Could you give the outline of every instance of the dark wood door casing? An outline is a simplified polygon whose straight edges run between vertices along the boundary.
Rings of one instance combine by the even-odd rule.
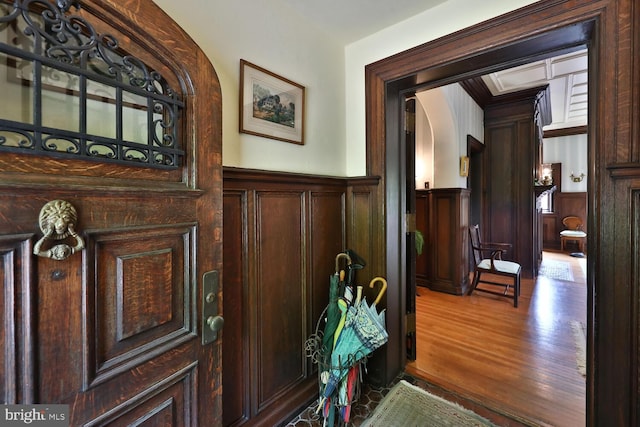
[[[385,239],[374,249],[384,262],[386,275],[390,283],[399,283],[398,288],[390,288],[387,299],[388,327],[390,334],[387,350],[376,363],[382,366],[384,380],[388,382],[403,368],[405,357],[396,350],[403,347],[403,331],[400,321],[404,309],[403,278],[397,266],[402,264],[401,251],[403,244],[401,229],[402,214],[396,201],[404,179],[399,173],[397,148],[401,134],[396,97],[402,92],[447,84],[587,45],[589,49],[589,174],[588,207],[589,250],[587,284],[589,289],[588,322],[587,425],[637,425],[639,404],[637,361],[640,354],[637,304],[632,303],[640,291],[640,276],[637,267],[638,240],[640,196],[640,132],[637,125],[640,114],[640,74],[631,72],[639,66],[637,51],[640,40],[640,10],[632,0],[579,1],[575,0],[556,0],[536,3],[368,65],[365,71],[367,130],[367,174],[383,176],[376,198],[387,202],[378,206],[378,228],[386,230]]]
[[[181,119],[181,142],[186,154],[181,167],[171,171],[108,163],[1,152],[0,157],[0,251],[4,266],[0,278],[7,286],[2,312],[4,325],[1,350],[6,369],[1,391],[4,403],[61,403],[70,405],[71,426],[92,423],[132,424],[144,420],[162,425],[218,425],[221,421],[220,341],[207,347],[200,344],[200,278],[204,271],[222,270],[221,93],[216,73],[206,56],[173,20],[150,0],[86,0],[77,13],[95,25],[99,33],[109,33],[121,42],[120,47],[170,76],[183,96],[186,114]],[[33,245],[42,234],[38,229],[38,213],[44,204],[56,198],[71,201],[78,213],[78,231],[86,240],[86,249],[62,261],[34,257]],[[195,100],[207,99],[207,105]]]

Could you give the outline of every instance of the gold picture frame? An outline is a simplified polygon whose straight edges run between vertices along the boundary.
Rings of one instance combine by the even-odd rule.
[[[468,177],[469,175],[469,157],[467,156],[461,156],[460,159],[460,176],[464,177]]]
[[[245,133],[297,144],[304,145],[304,115],[305,87],[245,60],[240,59],[240,111],[239,132]]]

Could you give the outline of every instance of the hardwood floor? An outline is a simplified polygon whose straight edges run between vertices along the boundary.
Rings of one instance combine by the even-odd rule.
[[[553,252],[545,252],[543,264],[552,265],[554,261],[570,263],[573,280],[561,280],[553,277],[539,276],[536,280],[522,279],[519,307],[514,309],[512,300],[484,293],[474,293],[469,296],[455,296],[418,287],[417,308],[417,360],[407,365],[406,372],[457,393],[488,408],[520,420],[525,424],[564,427],[585,426],[585,380],[577,368],[575,343],[570,321],[586,322],[587,293],[586,282],[586,259]]]

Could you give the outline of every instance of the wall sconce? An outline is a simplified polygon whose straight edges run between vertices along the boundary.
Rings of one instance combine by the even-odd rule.
[[[552,165],[549,163],[545,163],[541,165],[542,169],[541,173],[542,177],[541,181],[542,185],[550,185],[553,183],[552,172]]]
[[[585,175],[586,174],[582,173],[578,176],[576,174],[575,176],[572,170],[570,177],[572,181],[577,183],[582,181]]]

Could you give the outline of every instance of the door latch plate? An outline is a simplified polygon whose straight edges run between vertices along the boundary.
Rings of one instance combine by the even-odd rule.
[[[202,281],[202,345],[206,345],[215,341],[218,336],[218,331],[222,328],[223,320],[218,314],[218,298],[217,296],[219,288],[219,273],[216,269],[208,272],[204,273]]]

